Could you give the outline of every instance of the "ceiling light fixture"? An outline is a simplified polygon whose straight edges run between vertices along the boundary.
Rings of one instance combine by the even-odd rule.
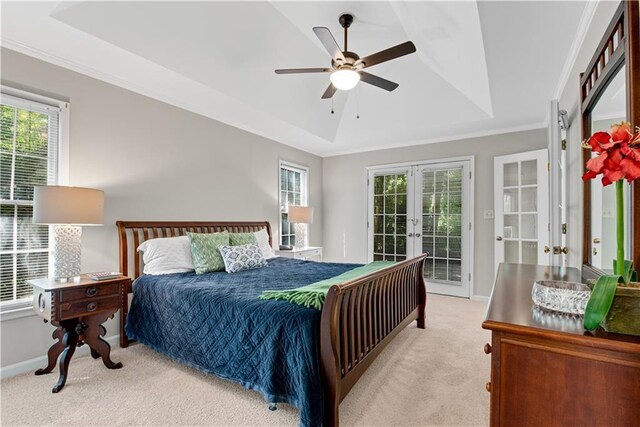
[[[357,72],[350,69],[341,69],[336,71],[335,71],[330,75],[330,79],[333,85],[336,89],[345,91],[353,89],[357,84],[360,80],[360,74]]]

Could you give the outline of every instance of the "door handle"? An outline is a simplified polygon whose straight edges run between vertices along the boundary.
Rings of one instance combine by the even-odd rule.
[[[502,236],[497,236],[496,239],[498,241],[502,241],[503,240]]]
[[[593,243],[596,244],[600,244],[601,242],[600,238],[597,238],[597,237],[593,239]]]
[[[408,237],[412,237],[415,235],[412,233],[408,233],[407,237],[408,235]]]
[[[597,255],[598,253],[596,248],[594,246],[593,251],[593,255]]]
[[[568,253],[568,249],[565,245],[565,247],[558,246],[554,246],[553,249],[553,253],[556,254],[562,254],[560,253],[566,254]]]
[[[421,237],[421,234],[420,233],[416,233],[415,236],[416,237]]]
[[[549,253],[550,251],[550,250],[549,246],[545,245],[543,250],[545,254],[546,253]]]

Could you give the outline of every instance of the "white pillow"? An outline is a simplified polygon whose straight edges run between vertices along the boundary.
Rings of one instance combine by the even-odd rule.
[[[161,238],[151,239],[144,242],[136,249],[140,252],[143,252],[144,274],[155,275],[188,272],[194,271],[194,266],[190,246],[190,241],[188,236],[178,236],[180,237]]]
[[[266,229],[262,229],[254,233],[256,238],[257,244],[264,258],[264,259],[268,259],[275,258],[276,256],[275,252],[269,243],[269,236]]]

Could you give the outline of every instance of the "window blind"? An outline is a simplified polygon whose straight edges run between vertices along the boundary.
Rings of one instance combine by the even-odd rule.
[[[0,98],[0,266],[0,304],[4,305],[31,297],[32,289],[25,283],[29,278],[48,276],[49,252],[49,227],[33,224],[33,188],[39,185],[56,184],[58,175],[58,162],[60,123],[60,108],[8,95],[3,93]]]

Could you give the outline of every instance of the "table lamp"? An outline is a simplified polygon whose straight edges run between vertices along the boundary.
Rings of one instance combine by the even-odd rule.
[[[314,208],[302,206],[289,206],[288,211],[288,221],[295,224],[295,248],[300,249],[304,248],[306,240],[306,229],[305,224],[313,224]]]
[[[65,281],[80,275],[81,261],[81,225],[102,225],[104,209],[104,193],[100,190],[78,187],[56,186],[35,186],[34,191],[34,202],[33,223],[53,225],[53,273],[49,275],[57,281]]]

